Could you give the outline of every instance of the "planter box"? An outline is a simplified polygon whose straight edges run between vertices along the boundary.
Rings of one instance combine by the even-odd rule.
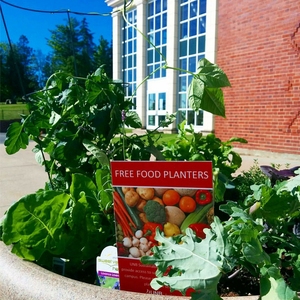
[[[113,299],[116,300],[120,299],[141,300],[175,300],[190,299],[186,297],[162,296],[136,293],[107,289],[73,280],[56,274],[42,268],[33,263],[22,260],[10,252],[10,248],[1,242],[0,243],[0,299],[11,300],[55,300],[59,299],[68,300],[94,299],[101,300]],[[248,296],[246,297],[224,297],[223,300],[258,300],[259,296]]]

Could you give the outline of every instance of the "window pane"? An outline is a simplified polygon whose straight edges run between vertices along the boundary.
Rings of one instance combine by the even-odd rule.
[[[189,54],[191,55],[196,54],[196,40],[197,42],[196,38],[192,38],[194,39],[190,39],[189,44]]]
[[[205,17],[201,17],[199,20],[199,33],[205,33],[206,31],[206,17],[204,16]]]
[[[190,18],[197,16],[197,1],[195,1],[191,3],[190,6]]]
[[[188,5],[184,5],[183,7],[182,5],[181,12],[181,21],[189,19],[188,18]]]
[[[189,60],[189,69],[187,69],[191,72],[196,72],[196,57],[190,57]]]
[[[190,33],[189,35],[191,36],[195,36],[197,33],[197,20],[195,19],[191,21],[190,24],[190,28],[189,32],[190,30],[189,34]]]
[[[181,59],[180,62],[180,69],[185,70],[187,69],[187,59]],[[183,73],[185,73],[184,71]]]
[[[160,76],[160,70],[157,70],[158,69],[160,65],[158,64],[156,64],[154,68],[156,68],[154,69],[158,71],[155,72],[154,76],[155,78],[159,78]]]
[[[166,93],[159,93],[158,106],[158,110],[165,110],[166,108]]]
[[[148,38],[151,43],[154,43],[154,34],[152,33],[150,34],[148,34]],[[152,45],[148,43],[148,48],[151,48],[152,46]]]
[[[155,110],[155,94],[149,94],[148,97],[148,110]]]
[[[154,30],[154,19],[152,18],[150,19],[148,19],[148,31],[150,32]]]
[[[183,110],[179,112],[179,117],[178,115],[179,119],[180,120],[178,120],[180,125],[181,122],[182,124],[182,121],[186,120],[186,112],[187,111]]]
[[[198,38],[198,52],[205,52],[205,36],[201,36],[199,37]]]
[[[153,126],[155,126],[155,116],[148,116],[148,125]]]
[[[160,16],[156,16],[155,19],[155,29],[157,30],[161,28],[161,23],[160,25],[161,19],[161,17]]]
[[[154,14],[154,2],[152,2],[148,4],[148,15],[151,16]]]
[[[187,125],[191,125],[190,124],[194,125],[195,115],[194,111],[190,111],[189,109],[188,114],[188,116]]]
[[[165,116],[158,116],[158,120],[159,124],[164,121],[165,121]]]
[[[196,125],[201,126],[203,126],[203,112],[202,110],[197,113],[196,114]]]
[[[167,30],[163,30],[162,33],[162,44],[166,44],[167,42]]]
[[[200,0],[200,14],[206,13],[206,0]]]
[[[148,68],[148,75],[152,74],[153,70],[153,65],[150,65]],[[150,78],[153,78],[153,75],[151,75]]]
[[[186,91],[187,89],[187,80],[186,76],[181,76],[179,79],[179,91]]]
[[[148,50],[148,64],[153,63],[153,51],[155,50]]]
[[[166,48],[168,47],[164,46],[162,48],[162,53],[165,58],[166,58]]]
[[[180,44],[180,56],[186,56],[187,54],[187,41],[181,41]]]
[[[160,62],[161,61],[161,57],[158,51],[155,51],[155,62]]]
[[[128,59],[128,68],[132,68],[132,56],[129,56]]]
[[[162,27],[167,27],[167,13],[164,13],[162,16]]]
[[[186,93],[182,94],[180,94],[179,97],[179,108],[186,108]]]
[[[163,0],[163,11],[167,10],[167,0]]]
[[[128,70],[128,81],[131,82],[132,82],[132,70]]]
[[[159,13],[161,12],[161,0],[156,0],[156,11],[154,12]]]
[[[186,38],[188,35],[188,24],[186,21],[184,24],[183,22],[180,26],[180,38],[183,39],[181,38]]]
[[[160,35],[160,31],[158,32],[156,32],[155,35],[155,46],[157,46],[161,45]]]
[[[129,27],[128,30],[128,38],[131,39],[132,37],[132,27]]]

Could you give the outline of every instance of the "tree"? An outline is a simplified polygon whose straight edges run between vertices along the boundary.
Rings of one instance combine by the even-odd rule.
[[[95,69],[102,65],[106,65],[104,67],[104,69],[109,78],[112,78],[112,48],[108,41],[103,38],[103,36],[100,36],[99,43],[100,44],[96,47],[95,58],[95,64],[96,68]]]
[[[52,52],[48,57],[50,63],[46,63],[44,70],[45,70],[49,76],[49,71],[55,72],[56,71],[61,70],[77,76],[85,77],[96,70],[100,65],[105,65],[105,70],[110,79],[112,76],[112,48],[107,40],[106,40],[101,36],[97,47],[93,41],[93,35],[88,28],[88,24],[85,18],[80,22],[71,17],[66,25],[57,25],[55,30],[50,30],[51,34],[51,37],[48,41],[48,45],[52,48]]]
[[[53,49],[52,54],[51,62],[53,71],[61,70],[77,75],[77,68],[76,64],[78,59],[77,57],[79,52],[79,43],[78,30],[77,28],[79,24],[77,20],[71,17],[68,25],[57,25],[55,30],[50,30],[51,34],[51,38],[48,42],[48,45]]]
[[[94,59],[95,47],[96,47],[93,41],[93,36],[88,28],[88,23],[87,23],[85,18],[84,18],[81,23],[79,29],[79,36],[80,54],[81,58],[78,63],[78,68],[82,71],[84,75],[86,75],[93,72],[97,68],[94,68]]]
[[[5,101],[5,99],[9,98],[15,101],[19,98],[21,98],[27,94],[32,92],[38,88],[37,76],[36,76],[33,64],[33,49],[29,46],[29,42],[25,35],[21,35],[17,44],[10,45],[3,43],[1,45],[1,101]]]
[[[42,52],[41,50],[35,50],[33,56],[33,68],[34,68],[38,83],[39,87],[41,88],[45,85],[46,79],[47,78],[45,73],[44,70],[47,62],[46,57]]]
[[[95,45],[93,41],[93,36],[88,27],[88,24],[85,18],[79,23],[75,18],[70,18],[67,25],[60,25],[56,26],[56,30],[49,30],[52,34],[50,40],[48,40],[48,44],[53,50],[51,56],[52,69],[56,71],[60,70],[68,72],[75,75],[84,77],[88,74],[94,72],[94,61]]]

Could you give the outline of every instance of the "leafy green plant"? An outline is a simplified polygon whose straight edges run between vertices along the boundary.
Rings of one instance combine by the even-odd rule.
[[[7,244],[13,244],[12,251],[24,259],[34,261],[50,269],[52,258],[57,256],[67,259],[67,276],[75,277],[96,262],[95,258],[107,244],[114,244],[114,228],[109,160],[149,160],[152,154],[157,160],[171,159],[172,155],[177,159],[174,154],[162,151],[159,140],[161,136],[157,129],[165,127],[175,121],[176,115],[172,114],[156,129],[151,131],[147,130],[145,135],[126,134],[126,128],[141,128],[141,122],[137,114],[130,110],[132,104],[130,100],[125,100],[122,82],[110,80],[101,67],[86,78],[78,78],[63,72],[57,72],[49,78],[44,89],[31,95],[28,102],[29,113],[20,123],[16,122],[9,127],[5,144],[7,154],[13,154],[26,147],[32,139],[36,144],[33,150],[37,161],[44,167],[49,179],[44,188],[31,195],[24,196],[8,210],[0,227],[1,239]],[[215,65],[204,59],[199,65],[190,94],[190,100],[195,108],[200,109],[203,105],[212,112],[225,106],[219,90],[220,86],[229,85],[226,75]],[[182,158],[188,160],[199,150],[197,143],[193,143],[194,151]],[[177,149],[181,153],[184,145],[180,142]],[[181,126],[180,135],[185,136],[185,129]],[[227,149],[223,144],[219,146],[224,148],[223,158]],[[206,94],[197,98],[196,92]],[[202,86],[195,90],[197,82]],[[212,102],[212,96],[216,94]],[[233,154],[229,150],[228,155]]]
[[[252,186],[253,193],[247,197],[246,202],[248,207],[244,209],[238,203],[230,201],[226,204],[221,206],[222,210],[230,216],[229,220],[222,222],[216,216],[210,230],[205,228],[206,238],[202,240],[198,239],[189,229],[185,235],[178,238],[166,238],[157,230],[156,238],[162,245],[154,248],[152,256],[142,258],[142,262],[146,264],[153,264],[157,266],[156,278],[152,280],[151,285],[155,290],[164,285],[168,286],[173,290],[179,290],[184,294],[188,288],[192,288],[196,291],[192,294],[192,299],[221,299],[217,293],[217,287],[222,274],[229,274],[237,269],[245,269],[255,276],[260,279],[260,293],[261,299],[293,300],[298,298],[297,293],[300,289],[300,240],[293,232],[291,228],[300,213],[300,175],[283,182],[278,182],[273,188],[270,183]]]
[[[214,193],[215,201],[221,201],[224,199],[224,195],[226,188],[231,187],[230,182],[233,178],[232,174],[241,166],[242,160],[239,154],[233,150],[233,143],[235,142],[246,143],[247,141],[241,138],[231,138],[230,140],[223,142],[212,133],[205,135],[195,132],[192,126],[189,128],[185,128],[185,121],[178,125],[178,134],[176,139],[172,140],[167,143],[163,144],[161,152],[166,160],[207,161],[212,161],[214,177]]]
[[[257,160],[254,160],[253,165],[248,169],[250,170],[242,171],[239,175],[235,177],[232,183],[234,184],[236,192],[235,194],[236,200],[242,202],[248,195],[252,194],[251,186],[255,184],[262,184],[266,182],[267,178],[263,173],[261,170]]]

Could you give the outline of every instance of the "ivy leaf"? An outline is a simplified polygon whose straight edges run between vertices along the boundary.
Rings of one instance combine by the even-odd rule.
[[[194,76],[190,85],[188,89],[188,98],[190,103],[190,107],[196,111],[201,109],[210,113],[224,117],[225,117],[225,111],[224,98],[223,93],[221,89],[223,87],[230,86],[230,83],[225,73],[216,65],[211,63],[207,59],[203,59],[199,61],[197,72]]]
[[[197,71],[198,71],[197,76],[201,81],[205,83],[205,85],[209,88],[216,88],[227,87],[231,86],[226,74],[225,74],[223,70],[216,65],[207,60],[207,59],[203,58],[198,62],[198,66]]]
[[[217,88],[207,88],[200,79],[194,78],[191,83],[188,90],[189,100],[191,108],[196,111],[203,110],[219,116],[225,117],[225,107],[223,93],[221,89]]]
[[[135,128],[140,128],[142,127],[142,123],[140,118],[138,114],[136,112],[132,111],[127,111],[126,113],[125,124],[130,127]]]
[[[29,141],[29,137],[26,133],[22,131],[23,129],[22,124],[18,122],[13,122],[9,127],[6,134],[6,139],[4,143],[5,147],[6,145],[6,150],[7,154],[13,154],[17,152],[21,149],[26,149],[28,145]]]
[[[197,291],[201,290],[201,294],[197,295],[197,299],[221,299],[217,294],[217,285],[221,276],[222,270],[230,268],[230,264],[224,259],[224,253],[228,250],[226,244],[226,235],[218,218],[215,218],[215,222],[211,224],[212,230],[205,229],[206,237],[204,240],[198,240],[191,229],[186,229],[186,235],[181,238],[182,243],[178,243],[175,238],[167,238],[160,234],[158,229],[156,233],[156,240],[162,245],[157,247],[152,248],[153,252],[153,256],[145,256],[141,258],[142,263],[149,264],[155,264],[157,267],[156,277],[151,282],[151,287],[156,290],[163,285],[169,286],[172,292],[175,289],[184,294],[189,287],[193,288]]]
[[[47,250],[53,253],[60,253],[66,244],[61,238],[61,234],[63,230],[63,226],[64,222],[62,216],[63,211],[66,209],[70,196],[64,193],[55,191],[42,191],[35,194],[28,195],[22,198],[10,207],[7,212],[3,221],[3,232],[2,239],[5,244],[13,244],[12,252],[28,260],[38,260]]]

